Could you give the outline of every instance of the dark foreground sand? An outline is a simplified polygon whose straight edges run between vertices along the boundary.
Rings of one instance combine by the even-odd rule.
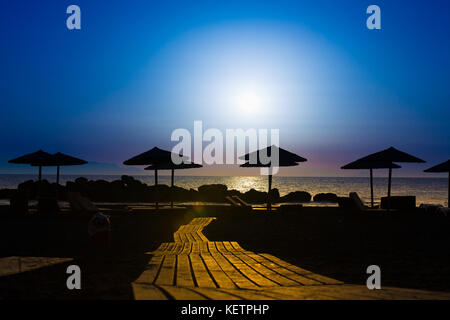
[[[448,248],[450,241],[450,219],[443,217],[429,217],[418,214],[351,214],[336,208],[304,208],[297,212],[280,214],[246,213],[222,214],[204,208],[200,210],[181,210],[170,212],[129,215],[122,214],[112,215],[113,230],[110,250],[101,254],[89,246],[86,233],[89,216],[25,217],[21,218],[0,216],[0,257],[68,257],[74,260],[25,272],[0,277],[0,298],[15,299],[45,298],[56,299],[134,299],[131,283],[139,277],[151,256],[144,253],[156,249],[160,243],[173,241],[173,232],[196,216],[218,216],[217,220],[205,228],[204,233],[210,241],[230,240],[237,241],[247,250],[269,253],[306,269],[352,284],[365,284],[367,265],[378,264],[382,271],[382,286],[389,286],[450,292],[450,256]],[[66,267],[71,264],[80,265],[82,272],[82,291],[71,291],[66,288]]]

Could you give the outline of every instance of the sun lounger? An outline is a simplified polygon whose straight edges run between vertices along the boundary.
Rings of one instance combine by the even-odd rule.
[[[351,192],[350,194],[349,192],[349,197],[338,197],[338,201],[339,207],[344,209],[347,210],[355,212],[381,212],[382,210],[375,208],[371,208],[364,204],[364,203],[356,192]]]
[[[232,197],[234,201],[238,203],[242,206],[247,207],[251,207],[251,205],[246,202],[240,198],[241,197],[235,195],[235,196]]]
[[[350,192],[349,194],[349,198],[353,200],[353,202],[358,210],[364,210],[369,209],[369,207],[365,205],[363,201],[360,199],[359,195],[355,192]]]
[[[80,195],[79,193],[75,192],[69,192],[67,195],[67,199],[70,204],[72,211],[79,212],[97,212],[99,211],[97,207],[87,198]]]
[[[226,199],[229,203],[233,206],[239,207],[240,205],[240,203],[239,203],[232,198],[231,196],[227,196]]]

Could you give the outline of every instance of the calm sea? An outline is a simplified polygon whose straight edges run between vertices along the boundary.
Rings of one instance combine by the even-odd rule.
[[[275,176],[273,180],[273,187],[279,189],[281,196],[293,191],[306,191],[312,194],[331,192],[341,196],[346,196],[349,192],[356,191],[364,201],[370,201],[370,187],[368,178],[358,177],[283,177]],[[430,203],[447,205],[447,194],[448,183],[446,178],[393,178],[392,195],[415,195],[418,205],[422,203]],[[267,191],[267,177],[261,176],[235,176],[231,177],[217,176],[175,176],[175,185],[185,188],[197,188],[202,185],[219,183],[227,185],[229,189],[234,189],[244,192],[252,188],[262,191]],[[19,183],[31,179],[36,179],[36,175],[2,174],[0,178],[0,189],[7,188],[16,188]],[[387,178],[374,178],[374,191],[376,200],[387,194]],[[120,179],[118,175],[86,175],[85,177],[91,180],[102,179],[108,181]],[[154,176],[133,176],[139,180],[150,185],[154,183]],[[62,185],[67,181],[72,181],[79,176],[61,175],[61,181]],[[170,184],[170,176],[159,176],[159,184]],[[45,174],[44,178],[51,182],[55,182],[55,176]]]

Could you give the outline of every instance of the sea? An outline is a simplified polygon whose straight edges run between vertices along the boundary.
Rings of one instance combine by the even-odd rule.
[[[274,176],[272,186],[278,189],[281,196],[294,191],[307,191],[313,196],[319,193],[334,193],[340,196],[348,196],[349,192],[357,192],[362,199],[368,203],[370,202],[370,185],[369,178],[363,177],[292,177]],[[439,204],[448,206],[448,178],[399,178],[395,177],[392,181],[392,195],[415,195],[417,205],[423,204]],[[260,191],[267,191],[268,185],[268,180],[266,176],[175,176],[175,185],[185,188],[197,189],[200,185],[213,184],[222,184],[227,185],[229,189],[233,189],[245,192],[253,188]],[[0,174],[0,189],[9,188],[16,188],[20,183],[31,179],[36,180],[36,175],[16,174]],[[374,177],[374,198],[377,203],[382,196],[387,196],[388,178]],[[100,179],[111,181],[120,179],[120,175],[83,175],[90,180],[96,180]],[[149,185],[154,184],[154,177],[150,175],[137,175],[133,177]],[[64,184],[68,181],[73,181],[79,176],[71,175],[61,175],[59,183]],[[158,183],[170,185],[170,176],[162,175],[158,177]],[[56,180],[56,175],[44,175],[43,178],[51,182]],[[0,204],[9,203],[8,200],[2,199]]]

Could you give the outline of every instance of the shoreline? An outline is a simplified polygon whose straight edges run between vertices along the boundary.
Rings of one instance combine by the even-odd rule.
[[[231,196],[236,195],[253,204],[264,203],[267,196],[267,183],[264,177],[205,177],[183,176],[176,177],[174,198],[172,200],[170,181],[165,175],[156,188],[153,184],[153,180],[141,180],[150,176],[111,176],[106,180],[95,174],[95,176],[80,177],[73,180],[63,181],[59,187],[59,192],[72,191],[81,192],[93,202],[155,202],[157,193],[161,196],[159,202],[173,201],[178,202],[194,201],[199,202],[224,202],[224,196],[216,197],[217,191],[199,196],[199,189],[222,185],[222,189],[216,189],[220,193]],[[328,199],[321,199],[329,202],[336,202],[335,197],[348,196],[349,192],[357,192],[362,200],[368,203],[370,199],[369,179],[359,177],[333,178],[279,177],[273,185],[272,202],[307,203],[319,194],[334,194],[332,201]],[[416,204],[438,204],[445,205],[447,201],[447,183],[445,178],[432,177],[434,178],[395,178],[392,195],[404,196],[409,195],[416,195]],[[13,187],[0,189],[0,199],[9,199],[22,186],[33,189],[28,199],[34,199],[36,191],[36,181],[30,179],[23,182],[25,175],[16,182],[12,183]],[[379,202],[386,193],[385,178],[379,178],[375,185],[375,202]],[[56,188],[55,184],[44,179],[42,183],[51,195]]]

